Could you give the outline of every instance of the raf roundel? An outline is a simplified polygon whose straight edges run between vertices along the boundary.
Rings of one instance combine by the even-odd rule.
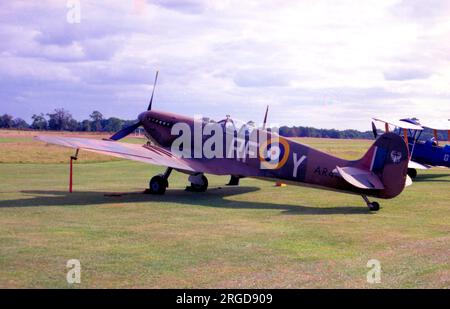
[[[288,159],[289,155],[289,143],[285,140],[281,138],[277,139],[269,140],[266,141],[261,144],[259,150],[259,156],[263,166],[269,169],[278,169],[284,166]]]

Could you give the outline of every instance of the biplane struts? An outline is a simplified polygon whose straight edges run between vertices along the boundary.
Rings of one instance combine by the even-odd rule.
[[[412,178],[416,178],[418,169],[428,169],[433,166],[450,167],[450,145],[443,145],[444,141],[440,141],[438,137],[438,131],[443,131],[447,132],[447,141],[450,141],[450,121],[432,122],[424,120],[420,120],[415,118],[407,118],[396,120],[381,118],[373,118],[373,120],[384,123],[385,131],[388,132],[391,130],[403,138],[408,146],[410,160],[408,166],[408,175]],[[434,136],[427,140],[420,139],[424,128],[432,130]],[[376,138],[377,130],[375,125],[372,121],[372,127]]]

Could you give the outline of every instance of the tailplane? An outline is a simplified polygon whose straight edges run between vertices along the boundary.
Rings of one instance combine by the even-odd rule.
[[[399,136],[393,133],[385,133],[377,138],[375,142],[361,159],[356,161],[352,161],[348,166],[342,167],[337,167],[338,173],[348,182],[354,186],[362,189],[377,190],[380,192],[376,195],[382,198],[392,198],[400,194],[407,185],[411,184],[407,177],[407,172],[409,157],[408,149],[403,139]]]
[[[370,171],[374,174],[378,176],[383,184],[384,188],[379,197],[390,198],[395,197],[403,191],[407,182],[407,170],[409,158],[409,154],[407,146],[403,138],[396,134],[392,133],[385,133],[380,136],[361,159],[357,161],[357,166]]]

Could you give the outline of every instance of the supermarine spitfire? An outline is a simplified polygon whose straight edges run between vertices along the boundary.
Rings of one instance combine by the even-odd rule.
[[[246,123],[240,126],[230,117],[218,122],[203,118],[194,118],[152,109],[153,93],[147,110],[138,116],[138,122],[121,130],[106,140],[47,136],[37,136],[36,140],[64,146],[167,167],[165,173],[152,177],[149,183],[149,191],[154,194],[164,194],[169,184],[169,178],[173,169],[189,175],[190,191],[205,192],[209,186],[205,174],[224,175],[232,176],[229,185],[238,185],[239,179],[247,177],[282,181],[290,184],[310,186],[323,189],[361,195],[371,211],[377,211],[380,207],[378,203],[369,201],[368,196],[386,199],[393,198],[400,194],[411,181],[407,175],[409,157],[406,143],[399,135],[390,132],[380,135],[361,159],[351,161],[342,159],[304,145],[292,139],[280,136],[272,130],[265,128],[266,120],[260,129],[252,123]],[[148,141],[143,145],[117,142],[135,131],[138,127],[143,127]]]

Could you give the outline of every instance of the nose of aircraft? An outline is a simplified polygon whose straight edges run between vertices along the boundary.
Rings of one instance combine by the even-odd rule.
[[[140,122],[142,123],[145,119],[149,112],[150,111],[147,111],[140,113],[138,116],[139,123]]]

